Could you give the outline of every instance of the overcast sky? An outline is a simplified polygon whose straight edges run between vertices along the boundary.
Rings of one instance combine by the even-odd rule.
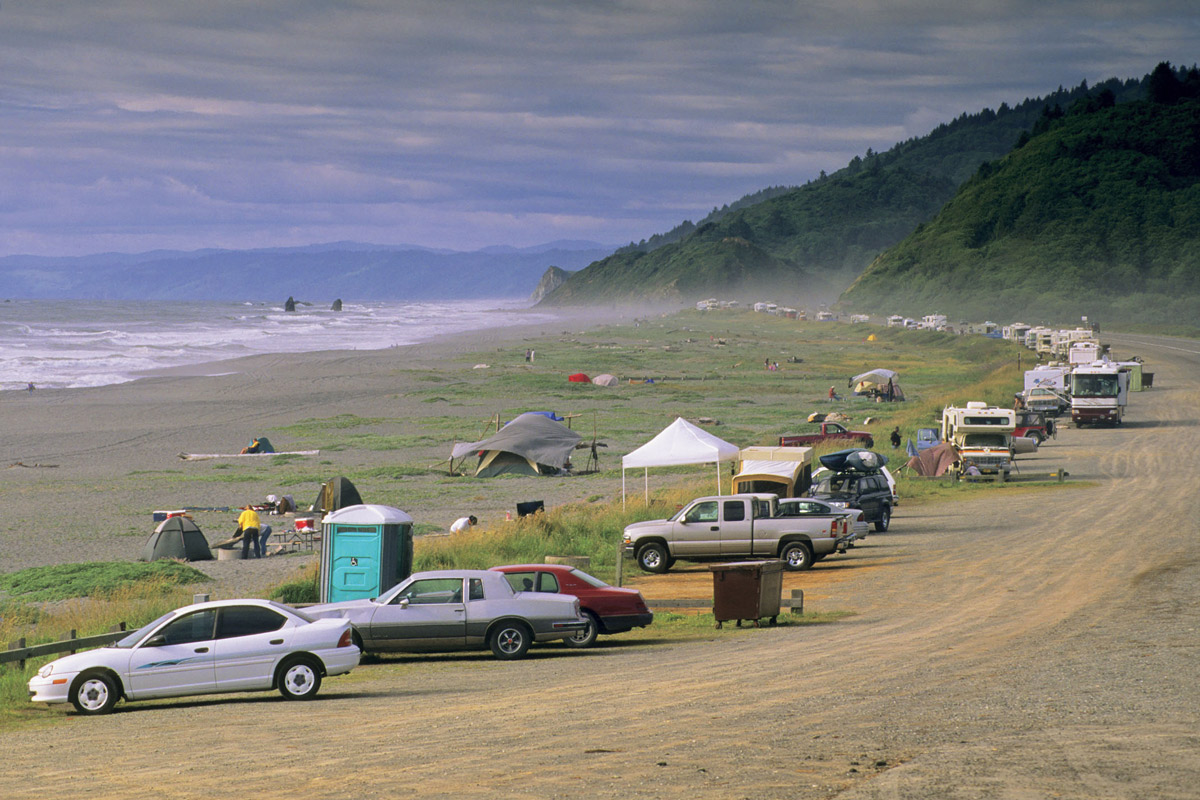
[[[588,239],[616,245],[650,236],[766,186],[802,183],[870,149],[882,150],[961,114],[1108,77],[1140,77],[1162,60],[1189,66],[1200,59],[1200,4],[1193,0],[794,0],[631,0],[627,2],[548,0],[240,0],[0,0],[0,255],[283,246],[342,240],[466,249],[496,244],[526,246],[558,239]]]

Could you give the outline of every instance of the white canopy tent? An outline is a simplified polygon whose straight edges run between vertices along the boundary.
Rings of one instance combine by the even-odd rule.
[[[622,458],[622,497],[624,506],[625,492],[625,470],[632,468],[644,468],[645,498],[648,503],[648,468],[655,467],[693,464],[716,463],[718,495],[721,493],[720,462],[735,461],[740,457],[740,448],[713,435],[681,418],[677,418],[674,422],[645,444]]]

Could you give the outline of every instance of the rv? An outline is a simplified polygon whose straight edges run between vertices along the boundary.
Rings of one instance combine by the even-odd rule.
[[[1121,425],[1126,405],[1129,382],[1129,373],[1116,363],[1100,361],[1088,365],[1077,367],[1069,376],[1071,410],[1072,421],[1077,426],[1100,424]]]
[[[828,321],[834,321],[836,318],[832,312],[828,311],[819,311],[817,315],[817,321],[825,322]]]
[[[1004,339],[1024,344],[1027,332],[1031,330],[1031,326],[1019,322],[1013,323],[1003,328],[1003,337]]]
[[[1071,344],[1067,356],[1067,361],[1072,367],[1085,365],[1093,363],[1101,358],[1101,347],[1099,343],[1094,341],[1076,341]]]
[[[1077,328],[1079,329],[1063,329],[1054,332],[1052,353],[1057,359],[1067,360],[1071,347],[1078,342],[1096,342],[1094,335],[1090,329]]]
[[[984,402],[967,402],[967,407],[948,407],[943,410],[942,421],[942,441],[953,443],[958,450],[963,469],[968,464],[972,464],[984,473],[1009,473],[1013,465],[1013,435],[1016,425],[1016,412],[1012,409],[989,407]]]
[[[905,318],[901,315],[892,315],[887,318],[887,327],[904,327],[904,322]]]

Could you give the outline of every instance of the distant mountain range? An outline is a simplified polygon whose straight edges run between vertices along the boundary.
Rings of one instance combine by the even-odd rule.
[[[432,249],[406,245],[388,246],[349,242],[325,243],[302,247],[243,250],[156,251],[137,254],[102,254],[74,257],[9,256],[0,259],[0,295],[5,298],[151,300],[231,300],[292,297],[321,302],[343,299],[413,300],[527,298],[550,266],[574,271],[613,252],[614,247],[594,242],[562,240],[525,248],[499,246],[468,252]]]
[[[1144,318],[1148,295],[1170,299],[1171,317],[1184,321],[1200,292],[1196,226],[1200,211],[1196,206],[1199,109],[1191,99],[1200,86],[1198,71],[1160,65],[1147,77],[1066,88],[1018,104],[962,115],[925,135],[852,160],[846,167],[800,187],[772,187],[714,212],[696,225],[687,220],[669,232],[626,247],[572,275],[541,302],[548,305],[643,302],[647,299],[684,304],[707,298],[771,301],[809,308],[841,296],[841,307],[885,313],[1035,313],[1069,318],[1081,302],[1093,302],[1099,292],[1121,296],[1101,307],[1114,318]]]

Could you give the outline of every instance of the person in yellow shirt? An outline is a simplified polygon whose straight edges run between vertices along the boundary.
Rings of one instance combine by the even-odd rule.
[[[238,518],[238,531],[242,537],[242,559],[248,559],[251,541],[254,545],[254,558],[261,558],[262,554],[259,536],[260,530],[260,519],[257,513],[251,506],[247,505]]]

